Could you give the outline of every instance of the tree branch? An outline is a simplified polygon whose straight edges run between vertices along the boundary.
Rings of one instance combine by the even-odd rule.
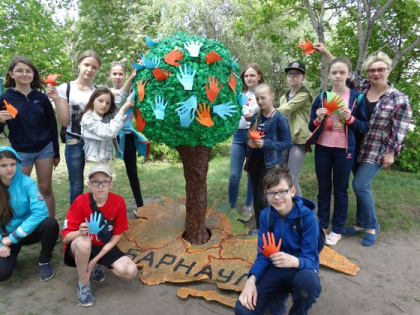
[[[389,0],[373,15],[372,20],[372,22],[374,22],[380,18],[393,3],[396,0]]]
[[[402,56],[406,54],[412,50],[420,44],[420,36],[418,36],[410,45],[401,50],[396,53],[392,61],[391,66],[391,70],[393,69],[401,58]]]

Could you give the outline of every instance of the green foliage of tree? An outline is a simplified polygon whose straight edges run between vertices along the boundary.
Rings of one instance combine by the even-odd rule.
[[[52,18],[54,11],[54,2],[48,7],[43,5],[40,1],[32,0],[0,0],[0,71],[4,75],[13,56],[17,54],[23,55],[32,60],[43,76],[45,76],[50,73],[61,73],[65,78],[68,73],[70,68],[70,61],[65,51],[66,46],[65,41],[65,27],[54,22]]]

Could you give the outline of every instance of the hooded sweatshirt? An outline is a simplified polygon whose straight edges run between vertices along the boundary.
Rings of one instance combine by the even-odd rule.
[[[267,218],[267,212],[270,211],[270,219],[276,245],[281,237],[282,241],[280,251],[294,256],[299,259],[299,270],[314,270],[318,273],[319,267],[318,238],[319,227],[318,223],[313,212],[315,208],[315,204],[311,201],[300,197],[293,197],[294,206],[286,217],[282,218],[278,212],[271,206],[265,208],[260,215],[260,226],[258,234],[258,245],[263,249],[263,242],[262,235],[268,233]],[[268,268],[275,268],[269,257],[264,256],[257,248],[257,257],[253,265],[250,270],[249,275],[255,275],[257,282]],[[300,219],[303,229],[300,234],[296,225]]]
[[[57,126],[55,115],[51,103],[45,94],[35,90],[33,90],[26,96],[13,88],[9,88],[4,94],[0,96],[0,106],[4,106],[3,101],[4,99],[12,105],[18,110],[16,117],[6,121],[10,132],[9,139],[12,147],[19,152],[32,153],[42,150],[49,142],[53,142],[54,153],[54,158],[59,158],[60,155],[59,150]],[[4,124],[0,124],[0,132],[3,132]]]
[[[10,196],[10,204],[13,210],[13,215],[11,221],[6,226],[4,231],[0,224],[0,240],[6,235],[10,237],[11,242],[14,244],[18,243],[19,241],[32,233],[44,219],[48,217],[48,208],[43,198],[38,189],[37,185],[34,180],[26,175],[21,173],[20,157],[14,149],[10,147],[0,146],[0,152],[7,150],[13,153],[17,158],[17,166],[15,174],[8,189]],[[2,246],[1,241],[0,246]]]

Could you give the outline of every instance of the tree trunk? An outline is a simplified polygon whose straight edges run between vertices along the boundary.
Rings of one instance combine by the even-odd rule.
[[[205,146],[178,146],[176,149],[180,155],[184,170],[184,175],[186,183],[186,215],[184,239],[195,245],[206,243],[210,238],[210,234],[205,225],[206,221],[207,201],[207,180],[206,182],[210,154],[212,149]]]

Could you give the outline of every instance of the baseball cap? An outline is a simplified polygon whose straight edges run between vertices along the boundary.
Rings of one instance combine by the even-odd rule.
[[[291,63],[283,70],[287,73],[288,71],[293,69],[302,71],[305,75],[306,73],[306,69],[305,65],[297,61],[295,61]]]
[[[109,166],[105,164],[99,164],[94,166],[89,170],[88,177],[89,178],[93,175],[98,172],[100,172],[104,173],[110,177],[112,177],[112,172]]]

